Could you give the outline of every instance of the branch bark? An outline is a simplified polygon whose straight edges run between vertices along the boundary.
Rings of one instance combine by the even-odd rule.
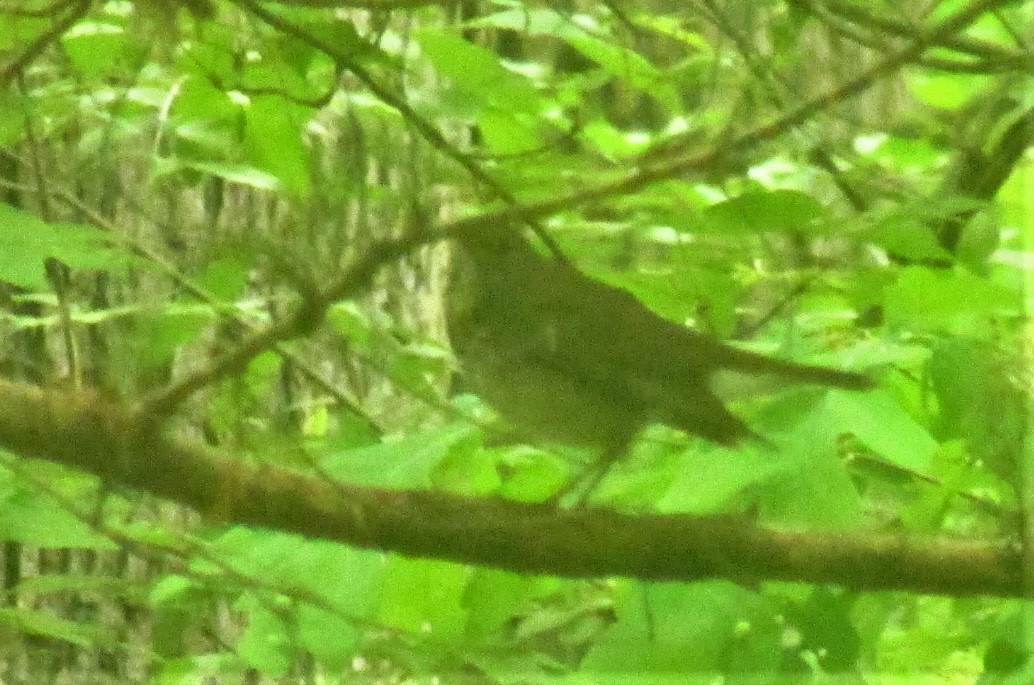
[[[93,473],[109,484],[140,490],[190,506],[222,520],[407,555],[498,567],[525,573],[544,573],[572,577],[630,576],[644,579],[690,581],[720,577],[747,584],[770,580],[837,584],[859,590],[894,589],[936,594],[1019,596],[1022,590],[1020,550],[1005,541],[969,541],[856,531],[793,531],[759,527],[739,517],[641,516],[591,509],[566,511],[547,506],[492,499],[465,498],[438,492],[390,490],[332,482],[279,467],[247,463],[210,448],[167,435],[156,422],[132,408],[91,391],[48,389],[0,379],[0,445],[21,456],[42,458]]]

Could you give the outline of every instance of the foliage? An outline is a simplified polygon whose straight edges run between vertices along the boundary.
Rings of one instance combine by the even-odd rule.
[[[434,4],[373,2],[367,10],[300,2],[120,2],[11,3],[0,14],[0,45],[7,56],[0,107],[0,371],[49,385],[92,385],[133,400],[169,386],[300,306],[383,241],[479,212],[524,210],[585,273],[629,291],[658,313],[764,353],[878,374],[881,388],[870,393],[754,387],[732,406],[773,445],[720,448],[659,426],[650,428],[590,495],[589,505],[639,512],[746,513],[767,524],[848,530],[857,527],[988,538],[1023,534],[1027,375],[1025,317],[1034,107],[1029,71],[1030,3],[935,3],[923,17],[877,3],[601,3],[574,11],[517,2],[471,4],[458,19]],[[0,629],[12,649],[113,654],[121,677],[169,684],[257,672],[287,681],[313,670],[346,678],[500,682],[583,681],[888,681],[893,675],[952,683],[1029,678],[1029,610],[1018,601],[917,596],[769,582],[754,588],[717,580],[687,584],[618,579],[578,581],[375,552],[183,515],[138,493],[112,492],[88,476],[8,455],[0,472],[0,531],[8,559],[89,554],[121,565],[66,563],[8,576]],[[385,268],[328,308],[325,325],[303,340],[276,340],[232,374],[213,374],[173,423],[245,459],[285,465],[330,479],[394,489],[434,488],[463,495],[543,501],[581,473],[594,455],[555,446],[515,444],[479,398],[446,392],[455,366],[442,331],[442,253],[426,247]],[[128,626],[134,619],[151,627],[142,655]],[[150,573],[132,573],[127,558],[150,563]]]

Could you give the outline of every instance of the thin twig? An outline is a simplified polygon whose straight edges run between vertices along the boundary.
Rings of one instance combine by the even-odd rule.
[[[477,181],[489,189],[496,196],[512,207],[518,204],[517,198],[497,180],[489,174],[469,156],[461,152],[447,140],[441,132],[417,112],[400,96],[381,84],[361,65],[356,62],[353,55],[265,9],[254,0],[234,0],[234,2],[274,28],[307,43],[331,57],[342,67],[349,71],[380,100],[394,109],[434,148],[457,163]],[[523,219],[555,257],[564,262],[568,261],[560,247],[544,228],[536,223],[533,217]]]
[[[90,0],[72,0],[64,5],[70,9],[68,15],[62,19],[57,20],[22,51],[20,55],[0,72],[0,92],[6,91],[17,74],[24,70],[29,63],[41,54],[52,43],[59,39],[61,35],[88,12],[90,7]],[[56,4],[54,8],[55,12],[61,8]]]
[[[143,398],[135,410],[142,415],[160,419],[165,417],[195,392],[217,380],[237,373],[262,352],[273,349],[286,341],[309,334],[322,320],[332,304],[357,292],[368,285],[381,267],[408,254],[418,246],[443,238],[441,234],[435,235],[411,233],[405,237],[376,244],[336,281],[323,291],[305,293],[303,301],[290,316],[250,335],[230,350],[185,377]]]
[[[819,112],[861,93],[875,82],[913,61],[932,44],[939,43],[953,33],[963,29],[986,12],[1011,0],[977,0],[957,13],[943,20],[916,38],[912,43],[873,66],[860,75],[767,124],[758,127],[731,140],[721,149],[713,149],[706,153],[647,165],[636,171],[579,191],[507,208],[452,222],[441,228],[460,238],[485,223],[501,224],[537,219],[580,206],[635,192],[653,183],[678,177],[687,173],[710,167],[723,156],[749,149],[774,138],[801,124]]]

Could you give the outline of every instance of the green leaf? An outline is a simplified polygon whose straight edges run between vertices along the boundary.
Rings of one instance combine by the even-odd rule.
[[[327,474],[355,484],[374,486],[402,488],[425,487],[429,484],[431,474],[454,447],[461,444],[475,434],[477,429],[464,422],[457,422],[434,430],[412,435],[395,442],[338,451],[331,450],[320,462]]]
[[[239,145],[237,132],[228,123],[213,119],[202,119],[175,124],[171,158],[179,157],[188,160],[235,160],[239,155]],[[156,166],[160,165],[162,160],[156,160]]]
[[[69,548],[112,549],[116,546],[107,538],[96,533],[88,523],[61,506],[54,498],[21,482],[17,476],[8,473],[0,481],[0,540],[24,543],[43,548]],[[82,477],[68,478],[63,484],[55,473],[46,474],[66,496],[86,497],[89,489],[95,487],[92,482]]]
[[[516,111],[492,107],[485,109],[478,117],[478,124],[484,143],[493,153],[501,155],[514,155],[538,149],[542,146],[542,141],[538,133],[538,124],[527,117],[520,117]]]
[[[359,641],[360,635],[355,621],[334,612],[304,603],[299,609],[297,617],[299,642],[307,650],[328,670],[337,671],[349,667],[359,651]]]
[[[241,83],[241,89],[247,92],[273,92],[286,99],[299,101],[313,99],[322,94],[318,92],[306,79],[304,74],[292,69],[286,68],[283,63],[267,60],[256,62],[250,62],[245,65],[240,79]]]
[[[171,303],[162,310],[143,312],[139,317],[135,352],[138,356],[137,361],[146,367],[159,365],[167,361],[184,345],[198,337],[216,317],[216,310],[206,305],[181,307]]]
[[[206,291],[221,301],[233,302],[240,298],[245,292],[248,284],[249,272],[247,266],[234,257],[225,257],[215,259],[206,264],[198,284]]]
[[[703,514],[727,511],[747,489],[767,481],[785,470],[786,466],[763,451],[755,449],[729,449],[711,446],[698,442],[682,453],[680,457],[677,476],[664,496],[657,504],[659,510],[666,513],[681,512]]]
[[[582,664],[582,671],[617,673],[650,673],[667,674],[718,670],[730,663],[750,639],[762,641],[769,646],[767,659],[759,659],[752,665],[755,672],[775,669],[779,657],[778,642],[780,631],[773,630],[774,618],[757,595],[730,582],[711,581],[690,584],[678,583],[628,583],[623,586],[616,603],[617,621],[587,654]]]
[[[170,118],[179,126],[193,122],[234,122],[241,111],[241,106],[225,91],[216,87],[206,75],[199,75],[185,78],[175,84],[170,93],[163,92],[156,106],[162,106],[170,94],[175,96],[169,112]]]
[[[177,574],[168,574],[157,579],[152,588],[148,599],[152,614],[151,648],[165,660],[184,655],[189,634],[195,623],[197,615],[206,609],[211,594],[201,582]]]
[[[609,42],[587,32],[571,32],[567,36],[567,42],[586,57],[592,60],[613,76],[654,97],[670,111],[676,112],[682,109],[680,97],[669,75],[653,66],[646,58],[624,46]]]
[[[280,179],[269,172],[244,164],[195,161],[171,158],[156,160],[153,169],[153,177],[158,178],[174,174],[186,169],[193,170],[221,178],[229,182],[251,187],[261,190],[270,191],[279,190],[281,183]]]
[[[914,173],[918,170],[926,170],[943,161],[945,152],[942,147],[927,139],[891,135],[884,138],[869,153],[877,164],[884,165],[894,169]]]
[[[970,329],[980,330],[986,326],[989,318],[1006,315],[1013,316],[1021,311],[1019,295],[987,280],[979,278],[965,271],[948,271],[917,266],[904,268],[895,284],[888,288],[886,295],[886,317],[888,325],[923,330],[964,331]]]
[[[197,582],[185,576],[174,574],[168,574],[158,578],[151,589],[149,600],[153,606],[172,605],[182,605],[192,601],[200,594]]]
[[[871,240],[893,254],[913,261],[932,260],[952,260],[953,256],[942,247],[933,229],[947,219],[986,209],[989,203],[966,197],[945,196],[932,198],[924,197],[921,201],[905,202],[887,211],[877,218],[870,232]]]
[[[987,91],[988,85],[994,77],[984,75],[936,73],[926,69],[906,70],[908,87],[921,102],[936,108],[946,110],[956,110],[972,100],[974,96]]]
[[[6,93],[0,93],[0,145],[9,146],[23,139],[27,132],[26,124],[28,113],[38,106],[38,102],[9,89]]]
[[[378,64],[397,69],[402,68],[398,60],[360,35],[352,22],[345,20],[340,16],[335,16],[331,19],[322,19],[318,21],[303,21],[298,23],[305,28],[305,34],[318,38],[326,45],[333,46],[335,59],[341,57],[350,62]]]
[[[580,128],[580,136],[609,159],[619,159],[631,157],[642,153],[651,146],[651,137],[631,135],[611,123],[602,117],[597,117]]]
[[[838,459],[832,442],[819,440],[816,436],[822,433],[803,425],[780,442],[781,450],[780,460],[786,465],[780,478],[773,478],[761,488],[758,506],[760,515],[764,520],[784,525],[831,528],[854,528],[860,523],[862,511],[859,494],[844,463]]]
[[[6,204],[0,203],[0,278],[32,291],[49,290],[49,282],[46,276],[45,263],[46,258],[58,258],[72,268],[111,268],[124,264],[126,256],[109,246],[110,237],[93,227],[69,223],[48,224],[35,216]]]
[[[892,254],[910,261],[939,260],[952,260],[952,255],[943,248],[929,223],[916,218],[911,220],[906,218],[902,220],[885,220],[874,226],[871,232],[871,238],[874,244],[882,247]]]
[[[211,83],[232,83],[238,74],[240,37],[238,27],[229,22],[207,22],[204,31],[204,40],[190,41],[178,55],[178,61],[170,71],[174,74],[188,74],[195,78]]]
[[[372,353],[377,339],[377,327],[368,312],[363,309],[353,300],[336,303],[330,310],[327,317],[329,322],[340,332],[349,339],[349,343],[365,353]]]
[[[461,604],[471,572],[469,567],[459,564],[437,560],[411,559],[392,556],[384,574],[384,588],[377,619],[388,625],[416,633],[425,633],[435,640],[454,640],[462,637],[466,623],[466,611]]]
[[[485,474],[485,480],[494,477],[493,483],[499,483],[500,462],[505,473],[500,488],[498,485],[487,491],[496,492],[504,498],[526,502],[541,502],[560,491],[574,476],[572,461],[548,451],[525,446],[518,446],[511,448],[502,448],[502,456],[495,457],[492,474]]]
[[[55,616],[51,610],[36,610],[21,608],[0,608],[0,625],[13,626],[22,634],[66,643],[91,650],[103,647],[111,649],[121,646],[121,642],[110,628],[96,624],[66,620]]]
[[[246,626],[236,645],[236,652],[252,667],[265,674],[275,677],[282,677],[289,671],[297,656],[289,626],[282,616],[269,610],[250,595],[246,595],[234,607],[244,613]]]
[[[0,16],[0,50],[12,52],[24,49],[26,45],[39,38],[40,34],[48,31],[53,20],[48,12],[40,12],[37,16],[15,12],[2,12]]]
[[[282,381],[283,360],[274,350],[267,350],[250,360],[246,370],[241,379],[247,387],[251,397],[267,397],[277,391],[278,384]]]
[[[382,583],[382,574],[385,563],[383,555],[377,552],[354,549],[335,543],[308,540],[294,535],[235,527],[226,531],[212,542],[214,549],[241,571],[261,578],[266,582],[282,586],[285,592],[293,591],[321,598],[343,617],[354,619],[366,618],[374,610]]]
[[[46,258],[51,256],[47,240],[49,227],[36,217],[6,205],[0,204],[0,279],[32,291],[48,290],[49,284],[46,275],[44,263]]]
[[[618,43],[610,37],[600,37],[604,30],[594,24],[587,15],[564,16],[552,9],[540,8],[530,9],[521,8],[501,12],[470,23],[474,25],[510,29],[530,36],[551,36],[562,40],[589,59],[595,62],[613,77],[618,78],[654,97],[671,111],[681,111],[681,101],[674,83],[667,73],[658,69],[640,54]]]
[[[429,29],[418,31],[417,37],[424,55],[428,58],[439,73],[451,80],[453,86],[483,106],[492,105],[500,110],[499,117],[504,112],[538,114],[540,98],[535,88],[522,76],[503,67],[497,55],[464,39],[455,33]]]
[[[48,594],[71,593],[103,593],[109,597],[122,597],[135,601],[144,597],[144,591],[137,583],[137,581],[122,577],[83,575],[72,573],[49,573],[45,575],[23,578],[18,584],[18,593],[33,593],[37,596]]]
[[[50,255],[73,269],[103,270],[108,272],[127,269],[130,257],[126,251],[115,246],[112,237],[94,226],[65,222],[50,223],[49,247]]]
[[[310,188],[309,162],[309,151],[303,140],[303,132],[314,112],[311,108],[291,102],[276,96],[258,96],[244,109],[247,125],[245,142],[249,158],[256,168],[268,172],[278,180],[280,187],[296,196],[305,196]]]
[[[463,606],[468,610],[467,633],[468,637],[476,642],[491,638],[522,610],[535,591],[535,580],[509,571],[483,568],[474,568],[470,576],[464,593]]]
[[[755,190],[711,206],[704,211],[703,230],[728,235],[782,231],[790,232],[807,231],[824,212],[822,206],[811,196],[798,191],[788,190],[777,190],[765,191]]]
[[[582,31],[569,17],[564,16],[553,10],[541,7],[533,8],[520,7],[500,12],[468,22],[473,27],[492,27],[516,31],[529,36],[549,36],[563,38],[570,33]]]
[[[61,40],[64,51],[76,69],[87,79],[95,79],[114,74],[127,69],[134,52],[131,48],[135,45],[128,40],[124,28],[115,24],[102,22],[80,22],[67,32]]]
[[[852,619],[852,612],[858,595],[822,585],[812,590],[806,601],[788,611],[788,622],[800,635],[800,650],[807,650],[814,654],[821,668],[837,673],[850,672],[856,663],[860,646],[860,637]]]
[[[875,390],[863,393],[832,390],[826,392],[815,415],[815,420],[823,423],[837,433],[853,434],[860,442],[887,460],[906,469],[920,473],[930,473],[932,455],[938,446],[926,427],[920,424],[887,391]]]
[[[935,345],[927,369],[931,386],[939,405],[938,435],[943,439],[963,438],[972,456],[988,466],[998,477],[1013,484],[1018,482],[1017,468],[1029,419],[1026,394],[1016,380],[1013,365],[1019,362],[1002,354],[992,345],[978,340],[962,338],[948,338]]]
[[[473,431],[461,442],[457,442],[439,462],[432,473],[433,483],[436,489],[472,496],[484,496],[498,491],[501,483],[497,467],[497,455],[483,448],[478,434]]]
[[[154,685],[192,685],[210,680],[218,681],[229,676],[243,680],[254,675],[243,667],[240,659],[233,652],[223,651],[214,653],[186,656],[158,661],[160,668],[151,681]]]

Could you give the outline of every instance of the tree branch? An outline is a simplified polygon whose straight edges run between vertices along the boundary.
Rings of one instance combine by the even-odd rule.
[[[1012,544],[839,530],[793,531],[759,527],[737,517],[637,516],[597,509],[559,510],[553,507],[495,499],[466,498],[433,491],[393,490],[334,483],[291,470],[234,459],[215,450],[164,435],[128,408],[90,392],[47,389],[0,379],[0,445],[20,455],[47,459],[95,474],[109,484],[143,491],[192,506],[210,516],[240,524],[275,529],[370,549],[504,568],[523,573],[544,573],[572,577],[630,576],[643,579],[692,581],[720,577],[747,584],[770,580],[839,584],[857,590],[895,589],[937,594],[1018,596],[1022,590],[1019,552]]]

